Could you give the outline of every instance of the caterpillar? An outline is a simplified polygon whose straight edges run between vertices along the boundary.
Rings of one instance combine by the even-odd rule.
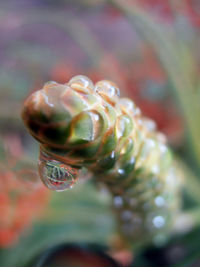
[[[42,89],[35,92],[28,97],[23,106],[22,115],[23,120],[30,133],[40,144],[39,173],[44,184],[51,189],[59,191],[72,187],[78,178],[80,169],[84,167],[91,172],[96,183],[101,183],[105,185],[112,195],[114,209],[119,225],[119,231],[125,240],[136,243],[142,240],[154,240],[159,242],[165,239],[173,223],[174,218],[180,209],[180,193],[181,176],[171,151],[166,144],[166,139],[164,135],[157,131],[155,123],[142,115],[140,109],[128,98],[119,98],[120,91],[116,84],[107,80],[100,81],[95,84],[85,76],[80,75],[73,77],[67,84],[62,84],[52,81],[46,83]]]

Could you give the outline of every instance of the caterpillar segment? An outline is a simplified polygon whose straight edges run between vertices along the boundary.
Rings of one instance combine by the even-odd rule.
[[[90,79],[82,75],[73,77],[67,84],[59,84],[55,82],[47,82],[42,89],[37,91],[28,97],[24,104],[22,115],[24,122],[32,136],[39,141],[41,153],[39,163],[39,169],[42,181],[51,189],[60,191],[71,186],[76,182],[80,169],[84,167],[93,174],[94,180],[105,185],[113,196],[113,207],[119,222],[118,228],[121,235],[131,243],[140,241],[144,239],[149,239],[161,242],[165,239],[172,226],[174,218],[180,207],[179,196],[181,176],[170,150],[167,146],[165,136],[157,131],[155,123],[142,115],[140,110],[129,98],[119,98],[119,88],[113,83],[107,80],[99,81],[94,85]]]

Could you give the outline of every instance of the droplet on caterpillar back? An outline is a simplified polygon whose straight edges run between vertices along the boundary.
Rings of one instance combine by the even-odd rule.
[[[57,86],[58,85],[57,82],[53,81],[49,81],[45,83],[43,88],[47,89],[51,87]]]
[[[118,98],[120,94],[120,91],[116,84],[110,81],[106,80],[101,80],[95,84],[95,89],[94,87],[95,92],[96,92],[104,98],[109,102],[114,103]]]
[[[51,158],[46,154],[42,151],[40,151],[40,156],[38,164],[40,177],[43,183],[50,189],[56,191],[64,191],[64,190],[72,188],[73,186],[76,182],[78,178],[78,173],[79,173],[78,169],[70,166],[71,165],[64,164],[58,161]]]
[[[140,110],[131,99],[127,98],[121,98],[118,103],[125,112],[131,113],[135,116],[137,116],[141,115],[141,111]]]
[[[94,85],[92,81],[87,77],[83,75],[78,75],[73,77],[72,77],[68,83],[68,85],[75,89],[77,88],[78,89],[93,89],[94,87]]]

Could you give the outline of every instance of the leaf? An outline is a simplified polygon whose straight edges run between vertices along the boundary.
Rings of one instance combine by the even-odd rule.
[[[92,242],[100,244],[104,244],[108,243],[111,236],[113,234],[114,228],[113,216],[109,208],[109,204],[110,198],[106,195],[97,193],[96,189],[89,183],[77,185],[73,190],[61,193],[53,193],[52,200],[41,220],[36,222],[35,223],[31,232],[27,231],[19,241],[17,245],[9,249],[2,249],[0,252],[0,261],[2,266],[7,267],[22,267],[27,265],[34,258],[44,250],[54,245],[72,241],[79,242],[83,241],[86,242]]]

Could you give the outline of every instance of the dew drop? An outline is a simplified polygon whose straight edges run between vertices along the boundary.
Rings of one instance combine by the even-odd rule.
[[[125,235],[132,235],[135,229],[134,228],[133,224],[128,222],[126,222],[122,224],[122,230]]]
[[[123,206],[123,200],[121,196],[115,196],[113,200],[114,204],[114,206],[118,208]]]
[[[119,97],[120,93],[120,91],[116,84],[110,81],[106,80],[102,80],[98,82],[97,82],[95,86],[95,88],[94,90],[103,97],[110,98],[108,99],[113,101],[115,97],[116,98]]]
[[[125,170],[124,169],[120,169],[120,167],[117,172],[122,175],[126,174],[125,173]]]
[[[132,207],[136,207],[138,204],[138,199],[134,198],[130,198],[129,201],[129,205]]]
[[[71,165],[64,164],[58,161],[51,158],[43,152],[41,151],[39,160],[38,164],[40,177],[44,184],[50,189],[56,191],[63,191],[67,189],[72,188],[73,186],[76,182],[78,178],[78,169],[70,166]]]
[[[165,201],[163,197],[161,196],[157,196],[154,201],[155,201],[155,204],[159,207],[161,207],[165,205]]]
[[[167,143],[167,138],[163,133],[159,132],[158,131],[157,135],[156,135],[159,142],[165,144]]]
[[[155,131],[157,128],[156,123],[152,120],[148,118],[144,118],[142,119],[143,123],[149,131]]]
[[[77,75],[70,79],[70,82],[69,80],[68,85],[75,89],[77,88],[80,89],[82,88],[87,89],[94,89],[94,85],[92,81],[87,77],[83,75]]]
[[[160,169],[159,165],[156,165],[156,164],[152,166],[151,169],[152,173],[158,175],[160,171]]]
[[[126,112],[130,112],[135,116],[141,115],[141,111],[140,110],[134,103],[131,99],[127,98],[122,98],[119,100],[119,104],[123,110],[124,109]]]
[[[137,106],[134,113],[135,116],[140,116],[141,115],[141,111]]]
[[[159,216],[154,217],[153,220],[153,225],[157,228],[161,228],[165,225],[165,221],[164,217],[159,215]]]
[[[163,155],[166,153],[167,153],[168,149],[166,145],[162,143],[159,144],[159,148],[162,156]]]
[[[57,82],[53,81],[49,81],[45,83],[43,88],[47,89],[48,88],[53,87],[57,85]]]
[[[132,218],[132,222],[134,226],[140,226],[142,223],[142,219],[139,214],[135,214],[137,213],[133,214]]]
[[[167,235],[164,233],[158,233],[160,234],[156,234],[153,239],[153,243],[157,246],[159,247],[160,245],[161,247],[165,245],[167,241]]]
[[[128,110],[132,110],[133,111],[135,107],[134,103],[133,102],[133,101],[128,98],[122,98],[119,100],[119,104]]]
[[[121,217],[123,221],[127,221],[131,220],[133,213],[129,210],[125,210],[121,213]]]

